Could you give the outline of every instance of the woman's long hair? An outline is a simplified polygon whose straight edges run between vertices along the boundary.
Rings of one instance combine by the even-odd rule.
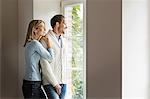
[[[36,28],[40,23],[44,23],[45,25],[45,22],[41,20],[32,20],[29,24],[26,37],[24,45],[25,48],[26,44],[26,43],[32,40],[33,40],[33,35],[32,37],[33,33],[33,29],[35,28],[36,30]]]

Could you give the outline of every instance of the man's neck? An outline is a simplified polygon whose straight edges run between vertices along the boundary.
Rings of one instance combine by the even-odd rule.
[[[58,34],[58,36],[62,34],[58,29],[54,28],[53,31],[57,36]]]

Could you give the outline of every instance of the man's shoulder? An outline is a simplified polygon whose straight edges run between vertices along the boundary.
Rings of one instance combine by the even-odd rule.
[[[50,30],[47,31],[49,32],[46,32],[50,35],[54,33],[53,32],[50,28]]]

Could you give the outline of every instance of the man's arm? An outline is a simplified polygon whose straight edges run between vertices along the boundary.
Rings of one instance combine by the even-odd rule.
[[[42,72],[43,76],[47,79],[49,83],[53,85],[55,87],[58,83],[54,74],[51,67],[49,62],[47,60],[43,59],[41,59],[40,62],[40,64],[42,68]]]

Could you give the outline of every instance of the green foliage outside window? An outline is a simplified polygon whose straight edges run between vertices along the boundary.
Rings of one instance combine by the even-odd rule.
[[[72,58],[71,63],[72,61],[72,68],[83,68],[83,30],[81,25],[82,23],[82,21],[79,15],[80,9],[80,5],[75,5],[74,7],[73,5],[72,14],[72,46],[73,44],[72,51]],[[72,85],[73,93],[73,94],[72,98],[75,99],[83,99],[83,70],[77,69],[76,71],[76,69],[72,71],[72,81],[73,87]]]

